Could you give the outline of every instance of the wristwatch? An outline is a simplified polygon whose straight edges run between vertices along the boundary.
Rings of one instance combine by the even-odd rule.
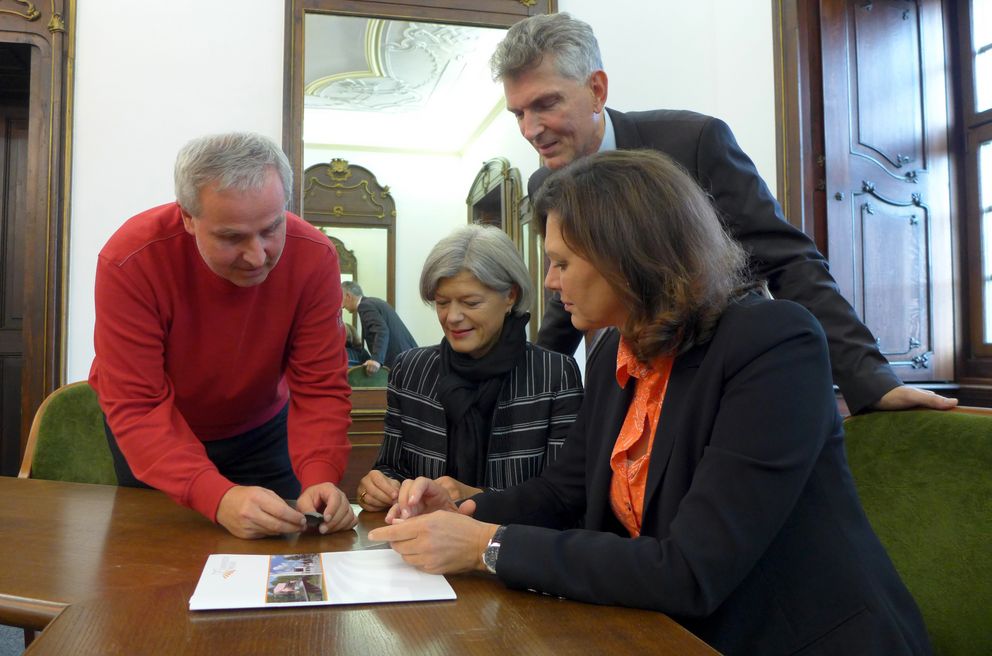
[[[496,530],[492,537],[489,541],[482,555],[482,561],[487,570],[492,574],[496,574],[496,565],[502,538],[507,526],[501,525]]]

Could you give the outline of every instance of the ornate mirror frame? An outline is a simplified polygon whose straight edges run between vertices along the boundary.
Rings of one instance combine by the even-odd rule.
[[[518,169],[511,167],[509,161],[503,157],[497,157],[486,161],[476,176],[471,186],[466,200],[468,215],[468,222],[495,226],[507,233],[520,250],[521,246],[519,207],[521,199],[521,177]]]
[[[395,306],[396,208],[388,186],[382,186],[371,171],[364,167],[337,158],[328,163],[317,164],[309,167],[302,174],[303,198],[303,218],[315,226],[322,226],[383,229],[387,232],[386,264],[386,279],[387,283],[386,302]],[[357,264],[352,253],[351,262],[357,274]],[[342,273],[346,263],[342,259]]]

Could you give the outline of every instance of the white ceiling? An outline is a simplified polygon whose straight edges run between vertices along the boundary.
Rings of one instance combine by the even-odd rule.
[[[491,80],[488,59],[505,32],[499,29],[315,14],[305,14],[304,106],[304,143],[396,150],[410,150],[447,153],[460,153],[504,106],[501,85]]]

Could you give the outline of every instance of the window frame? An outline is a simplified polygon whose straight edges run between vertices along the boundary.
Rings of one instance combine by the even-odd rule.
[[[985,341],[985,315],[992,312],[992,305],[986,306],[984,298],[985,283],[983,274],[982,231],[982,209],[979,196],[979,145],[992,139],[992,107],[981,112],[976,111],[975,45],[973,41],[972,10],[974,0],[961,4],[958,19],[958,63],[960,74],[960,104],[956,112],[964,151],[960,161],[964,197],[959,204],[963,216],[962,233],[964,237],[966,304],[967,324],[964,331],[965,341],[963,368],[958,378],[992,379],[992,339]],[[987,236],[992,248],[992,234]]]

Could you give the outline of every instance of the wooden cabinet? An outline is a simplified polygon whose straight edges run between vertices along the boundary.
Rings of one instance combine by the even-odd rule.
[[[352,447],[347,467],[340,486],[352,501],[356,502],[356,489],[360,480],[371,468],[377,458],[383,437],[386,408],[386,388],[355,388],[352,393],[352,409],[351,416],[352,422],[348,434]]]

